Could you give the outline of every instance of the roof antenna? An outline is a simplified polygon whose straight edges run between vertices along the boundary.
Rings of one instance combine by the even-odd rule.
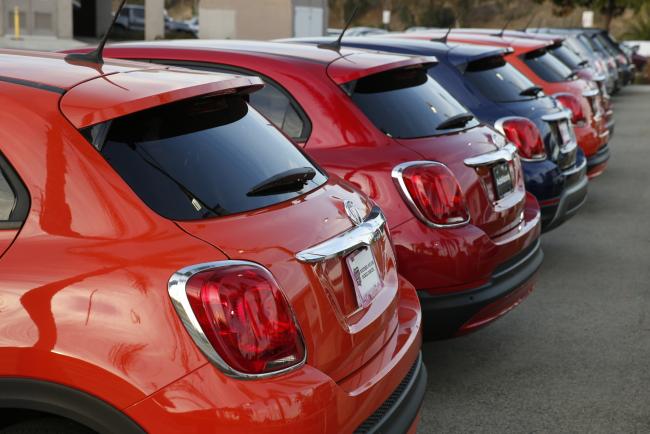
[[[505,23],[503,27],[497,35],[494,36],[503,37],[506,30],[508,26],[512,20],[512,18],[513,20],[512,15]]]
[[[450,25],[450,26],[445,34],[440,38],[433,38],[432,37],[431,42],[440,42],[444,44],[447,44],[448,37],[450,34],[453,27],[453,25]]]
[[[358,6],[355,7],[351,15],[345,24],[345,25],[340,34],[336,40],[331,42],[318,45],[318,48],[328,49],[336,51],[340,51],[343,37],[346,31],[347,31],[356,15],[358,10]]]
[[[96,49],[87,53],[71,53],[65,56],[65,60],[72,62],[80,62],[91,63],[100,65],[104,64],[103,53],[104,47],[113,28],[127,0],[122,0],[115,13],[112,21],[106,32],[100,41]]]
[[[536,13],[532,14],[530,18],[526,24],[523,29],[523,32],[526,32],[532,23],[535,17],[537,16],[538,12],[534,12]]]

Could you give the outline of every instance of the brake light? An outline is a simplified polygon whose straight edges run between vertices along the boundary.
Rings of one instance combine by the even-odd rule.
[[[457,180],[451,171],[441,163],[425,161],[400,164],[393,171],[393,176],[407,202],[417,216],[429,226],[457,226],[467,223],[470,217],[462,190]]]
[[[227,366],[237,373],[253,375],[267,374],[283,370],[301,363],[305,357],[305,349],[302,337],[289,305],[270,272],[259,266],[247,263],[240,263],[210,269],[196,273],[185,283],[185,292],[191,308],[203,333],[213,348]]]
[[[573,124],[579,124],[585,122],[586,120],[580,101],[573,95],[565,93],[555,94],[554,96],[560,105],[570,110],[572,114],[572,120],[571,118]]]
[[[543,159],[547,157],[541,135],[536,125],[527,118],[513,117],[496,122],[497,127],[507,138],[511,142],[517,147],[519,155],[525,159]]]

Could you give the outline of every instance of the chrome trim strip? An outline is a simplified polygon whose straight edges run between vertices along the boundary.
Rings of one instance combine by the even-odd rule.
[[[297,253],[295,256],[300,262],[307,263],[315,263],[327,260],[332,258],[344,256],[362,247],[368,247],[382,236],[386,224],[386,220],[381,210],[378,206],[374,206],[370,212],[359,226],[354,227],[347,231],[335,237]]]
[[[576,164],[575,167],[574,167],[564,171],[561,173],[566,177],[571,176],[585,168],[587,164],[587,162],[586,158],[584,158],[582,164],[578,166]]]
[[[468,218],[461,222],[445,225],[438,224],[430,221],[424,216],[415,203],[407,188],[403,178],[403,173],[407,168],[415,165],[430,164],[438,165],[447,168],[447,166],[439,162],[427,160],[421,160],[402,163],[394,167],[391,173],[392,178],[397,185],[401,195],[416,217],[429,227],[434,228],[453,228],[463,226],[469,223],[471,219],[469,211],[466,207]]]
[[[582,96],[587,97],[594,97],[600,94],[598,89],[590,89],[585,91],[582,94]]]
[[[305,345],[305,355],[302,361],[290,367],[275,372],[260,374],[251,374],[239,372],[228,365],[220,356],[209,341],[202,329],[191,307],[186,291],[186,284],[193,275],[207,270],[230,266],[244,265],[258,268],[268,271],[262,266],[253,262],[238,260],[226,260],[215,262],[201,263],[186,267],[174,273],[168,283],[168,292],[173,305],[183,324],[193,340],[208,360],[225,374],[236,379],[247,380],[252,380],[272,377],[284,374],[300,368],[306,363],[307,355],[307,349]],[[304,343],[304,337],[292,309],[291,314],[296,325],[300,337]]]
[[[469,167],[474,167],[472,168],[494,164],[501,162],[509,162],[515,159],[517,152],[517,148],[511,143],[509,143],[498,150],[486,153],[473,157],[468,158],[464,160],[464,164]]]
[[[563,109],[563,110],[553,113],[545,115],[541,117],[542,120],[548,122],[554,122],[565,119],[570,120],[572,116],[572,115],[571,111],[567,109]]]

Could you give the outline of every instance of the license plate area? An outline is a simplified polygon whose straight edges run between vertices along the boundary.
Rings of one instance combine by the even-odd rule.
[[[492,168],[492,172],[497,198],[500,199],[507,195],[514,189],[514,185],[512,181],[508,163],[504,162],[496,164]]]
[[[571,127],[569,124],[568,120],[560,120],[557,124],[558,130],[562,145],[565,145],[573,141],[574,141],[574,135]]]
[[[364,247],[352,253],[346,257],[346,261],[355,290],[357,301],[359,308],[365,308],[369,306],[377,294],[381,291],[382,283],[377,262],[372,251],[369,247]]]

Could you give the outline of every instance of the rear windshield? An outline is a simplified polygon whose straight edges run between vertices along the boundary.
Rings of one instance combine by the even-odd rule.
[[[510,102],[534,99],[539,95],[535,92],[530,90],[536,87],[532,82],[510,64],[506,62],[502,56],[494,56],[469,63],[464,73],[464,77],[468,83],[476,89],[487,98],[495,102]]]
[[[562,61],[568,67],[573,70],[580,68],[584,63],[582,59],[573,51],[567,47],[563,45],[558,45],[551,48],[551,53],[556,57]]]
[[[248,105],[241,96],[232,95],[188,100],[157,107],[89,128],[83,132],[110,164],[148,206],[164,217],[176,220],[195,220],[254,210],[294,198],[318,187],[326,181],[326,176],[283,135],[263,117]],[[262,194],[251,194],[252,189],[274,176],[290,170],[303,168],[314,169],[313,178],[303,183],[294,182],[292,192],[285,186],[279,190],[267,190]]]
[[[572,70],[555,57],[547,52],[547,51],[543,49],[527,53],[523,57],[524,62],[542,79],[549,82],[558,82],[570,80],[572,76]]]
[[[450,132],[437,128],[446,120],[454,116],[461,115],[468,112],[459,102],[430,77],[425,69],[421,68],[392,70],[362,78],[355,83],[351,97],[356,104],[374,124],[380,130],[391,137],[400,138],[411,138],[426,137]],[[478,125],[478,121],[473,119],[461,127],[465,128]]]

